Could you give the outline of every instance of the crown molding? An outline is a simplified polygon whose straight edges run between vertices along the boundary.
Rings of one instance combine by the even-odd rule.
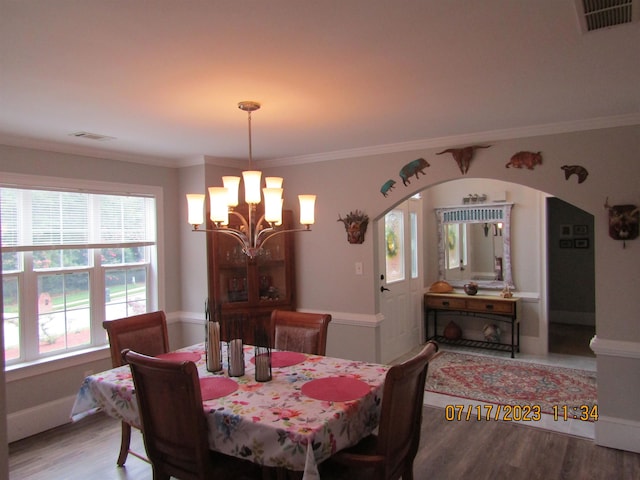
[[[266,160],[260,162],[261,167],[271,167],[322,162],[343,159],[387,154],[408,151],[447,147],[472,143],[549,135],[608,128],[636,125],[640,125],[640,113],[631,114],[608,117],[600,117],[590,119],[496,130],[413,141],[344,150],[315,154]]]
[[[36,150],[95,158],[106,160],[111,160],[150,165],[161,167],[175,168],[180,166],[180,160],[165,157],[144,155],[93,147],[81,146],[72,144],[25,137],[0,134],[0,145]]]
[[[342,159],[391,154],[401,152],[439,148],[481,142],[513,139],[626,126],[640,125],[640,113],[630,114],[556,123],[487,131],[404,142],[341,150],[305,155],[261,160],[259,164],[260,168],[316,163]],[[19,147],[73,155],[151,165],[162,167],[177,168],[206,164],[238,168],[238,159],[218,157],[203,155],[181,158],[150,156],[82,146],[8,135],[0,135],[0,144],[13,147]]]

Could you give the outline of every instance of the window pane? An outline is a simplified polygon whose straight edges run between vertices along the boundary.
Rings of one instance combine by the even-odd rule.
[[[411,211],[410,215],[411,255],[411,278],[414,279],[418,277],[419,272],[418,263],[419,257],[417,244],[418,236],[417,238],[418,231],[417,218],[417,214]]]
[[[112,265],[116,264],[118,265],[124,263],[122,253],[122,248],[110,248],[106,249],[101,249],[101,263],[104,265]]]
[[[4,309],[3,313],[4,323],[4,349],[5,361],[14,360],[20,358],[20,328],[19,293],[18,278],[14,276],[9,276],[5,275],[3,278],[3,289]]]
[[[461,255],[459,232],[459,224],[447,224],[446,227],[447,263],[447,269],[454,269],[460,266]]]
[[[70,273],[38,276],[38,318],[39,340],[39,353],[61,351],[78,346],[90,344],[90,323],[91,315],[89,297],[89,275],[86,271],[77,273]]]
[[[387,283],[404,280],[405,276],[404,269],[404,229],[403,212],[400,210],[393,210],[385,215],[386,272],[387,279]]]
[[[2,255],[2,272],[5,274],[13,272],[21,271],[22,259],[21,254],[14,252],[3,252]]]
[[[105,319],[111,320],[147,312],[147,272],[145,266],[123,269],[108,269],[105,274]]]
[[[34,269],[38,270],[51,269],[57,269],[62,266],[61,251],[59,250],[54,250],[50,251],[33,251],[33,261]]]
[[[34,269],[38,270],[68,268],[81,267],[85,267],[89,266],[89,249],[70,249],[68,250],[54,250],[34,251],[33,254]]]
[[[147,248],[143,247],[132,247],[128,248],[106,248],[101,250],[101,261],[103,265],[120,265],[146,262],[146,256]]]

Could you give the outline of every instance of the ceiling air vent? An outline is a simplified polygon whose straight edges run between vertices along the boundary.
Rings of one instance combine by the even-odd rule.
[[[639,0],[575,0],[581,27],[584,33],[630,23],[638,20],[640,4]]]
[[[115,140],[115,137],[114,137],[82,131],[78,131],[70,134],[69,135],[74,137],[97,141],[104,141]]]

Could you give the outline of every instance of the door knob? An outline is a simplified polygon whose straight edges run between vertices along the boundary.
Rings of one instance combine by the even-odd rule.
[[[380,289],[381,292],[388,291],[389,291],[391,290],[383,286],[381,286]]]

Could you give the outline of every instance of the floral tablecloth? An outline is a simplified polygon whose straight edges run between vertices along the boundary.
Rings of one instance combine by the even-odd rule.
[[[381,404],[382,386],[389,366],[307,354],[298,364],[273,369],[273,379],[268,382],[255,382],[254,347],[246,345],[244,349],[245,376],[230,378],[238,383],[238,389],[224,397],[202,401],[209,422],[209,443],[213,450],[249,460],[257,464],[280,467],[304,472],[304,480],[319,479],[317,465],[337,451],[352,445],[373,431],[378,424]],[[140,422],[130,369],[127,365],[87,377],[82,384],[71,413],[74,421],[101,410],[111,416],[139,427]],[[227,377],[227,364],[222,372],[214,375],[206,370],[204,344],[197,344],[179,351],[201,354],[196,363],[200,378],[215,377]],[[331,402],[331,383],[336,385],[335,398],[349,398],[349,392],[340,389],[350,382],[367,384],[369,388],[354,389],[355,395],[365,395],[353,400]],[[324,381],[316,383],[316,388],[302,388],[318,378]],[[320,389],[323,395],[312,398]],[[326,382],[333,378],[343,382]],[[223,359],[227,355],[223,348]]]

